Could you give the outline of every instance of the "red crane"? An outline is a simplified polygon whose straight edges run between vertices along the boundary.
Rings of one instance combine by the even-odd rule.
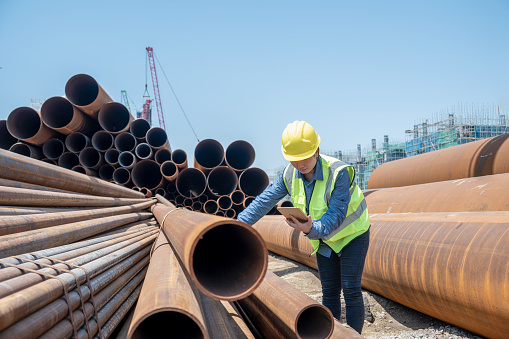
[[[146,120],[148,120],[148,116],[150,107],[150,103],[153,101],[149,99],[147,99],[145,103],[143,105],[143,110],[140,116],[140,118],[142,118]]]
[[[158,83],[155,65],[153,51],[153,47],[147,47],[146,49],[148,54],[148,58],[150,66],[153,86],[154,94],[158,115],[159,120],[159,124],[162,129],[166,131],[163,112],[162,107],[160,96]],[[147,103],[144,106],[144,113],[145,111],[145,106]]]

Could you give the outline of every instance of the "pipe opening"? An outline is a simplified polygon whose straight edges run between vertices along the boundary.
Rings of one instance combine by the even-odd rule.
[[[44,101],[41,107],[41,115],[44,122],[48,127],[55,128],[62,128],[68,125],[72,120],[74,116],[74,110],[72,104],[66,99],[62,97],[53,97]]]
[[[86,170],[83,166],[77,165],[78,166],[74,166],[71,170],[79,173],[86,174],[87,174]]]
[[[10,151],[14,153],[22,155],[27,157],[31,157],[31,153],[32,153],[30,148],[28,145],[20,143],[15,143],[17,144],[12,145],[9,150]]]
[[[228,196],[222,196],[218,198],[217,202],[219,206],[222,210],[226,210],[231,208],[232,206],[232,201],[230,197]]]
[[[163,146],[167,143],[168,139],[166,132],[161,128],[155,127],[149,130],[146,135],[146,140],[149,145],[155,148],[158,148]]]
[[[217,202],[213,200],[209,200],[205,202],[203,206],[204,211],[209,214],[215,214],[218,210],[219,207]]]
[[[130,168],[131,167],[136,163],[136,159],[133,153],[125,151],[127,152],[121,152],[118,158],[119,165],[122,167]]]
[[[196,245],[193,255],[192,268],[197,279],[203,288],[219,298],[226,300],[237,300],[246,296],[245,294],[259,281],[265,272],[265,261],[267,254],[255,233],[250,229],[234,224],[225,223],[217,226],[204,233]]]
[[[7,124],[6,120],[0,120],[0,148],[8,150],[9,148],[17,142],[17,139],[13,136],[11,134],[8,130],[7,128]]]
[[[248,168],[240,175],[239,180],[239,186],[240,188],[246,196],[253,196],[255,197],[262,193],[269,183],[268,175],[262,170],[258,168]]]
[[[89,147],[87,148],[86,148],[80,153],[79,158],[80,162],[84,167],[93,168],[101,163],[102,157],[100,153],[100,152],[93,148]]]
[[[138,145],[135,150],[136,155],[141,159],[145,159],[150,158],[152,154],[152,150],[151,146],[145,143],[142,143]]]
[[[143,139],[145,138],[147,133],[150,128],[150,125],[148,121],[144,119],[140,118],[133,121],[130,126],[130,130],[133,136],[138,139]]]
[[[58,160],[58,164],[59,166],[64,168],[71,169],[75,166],[79,165],[79,158],[75,153],[69,152],[65,152],[60,156]]]
[[[99,93],[99,88],[98,84],[95,79],[88,75],[84,74],[79,74],[70,78],[66,84],[65,89],[66,96],[74,105],[81,106],[86,106],[94,102],[97,97]]]
[[[131,177],[135,185],[139,187],[145,187],[150,190],[159,187],[162,183],[163,179],[162,175],[160,171],[160,167],[155,161],[149,160],[143,160],[135,164],[132,170]]]
[[[137,142],[135,137],[131,134],[127,132],[121,132],[115,139],[115,145],[116,149],[120,152],[127,151],[133,151],[136,146]]]
[[[126,169],[121,167],[116,169],[113,174],[113,178],[116,183],[120,185],[128,184],[130,180],[131,177],[130,176],[129,170]]]
[[[54,139],[50,139],[43,144],[42,149],[44,155],[48,158],[53,160],[57,159],[64,154],[65,150],[65,146],[63,142],[61,140],[53,138]]]
[[[235,172],[231,168],[224,166],[214,168],[209,174],[208,177],[208,186],[210,191],[214,194],[219,196],[231,194],[237,187],[238,182],[238,178]]]
[[[297,332],[301,338],[327,338],[331,333],[333,329],[333,321],[331,315],[323,307],[315,306],[311,306],[303,311],[299,316],[297,322]]]
[[[118,163],[119,153],[119,151],[115,149],[109,149],[105,154],[105,159],[108,163],[113,165],[117,163]]]
[[[34,109],[27,107],[19,107],[12,111],[9,115],[7,119],[7,128],[10,133],[15,137],[19,139],[28,139],[36,135],[39,130],[41,126],[41,119],[38,113]]]
[[[100,109],[98,116],[98,120],[101,127],[108,132],[115,133],[122,131],[129,126],[131,117],[130,113],[124,105],[114,102],[106,104]]]
[[[91,140],[93,147],[99,151],[103,151],[103,152],[114,147],[114,136],[109,133],[105,131],[98,131],[93,135]]]
[[[235,190],[235,191],[231,193],[231,195],[232,203],[236,205],[241,205],[243,202],[245,198],[245,196],[243,192],[239,190]]]
[[[255,151],[251,144],[247,142],[242,140],[238,140],[230,144],[226,150],[225,155],[225,159],[227,164],[232,168],[238,171],[244,170],[250,167],[253,163],[255,159]]]
[[[99,174],[100,178],[106,181],[108,181],[113,179],[113,174],[116,168],[111,165],[107,164],[100,167],[99,172]]]
[[[171,155],[171,159],[174,163],[178,165],[183,164],[187,161],[187,156],[186,152],[180,149],[176,149]]]
[[[167,161],[170,161],[171,159],[171,153],[169,150],[165,149],[159,149],[155,154],[155,160],[158,164],[162,164]]]
[[[166,311],[162,312],[159,312],[150,316],[145,319],[137,326],[132,335],[132,339],[141,339],[146,338],[159,339],[171,337],[178,338],[204,338],[204,334],[198,324],[190,317],[182,313],[174,311]]]
[[[201,166],[205,168],[213,168],[219,166],[223,162],[224,158],[224,149],[218,141],[211,139],[207,139],[202,141],[196,146],[195,151],[195,161]]]
[[[74,153],[78,153],[82,151],[84,149],[89,146],[90,140],[88,137],[81,133],[77,132],[69,134],[66,138],[65,143],[68,150]]]
[[[176,182],[177,191],[184,197],[197,197],[204,193],[206,186],[206,178],[202,171],[198,169],[194,168],[188,168],[179,173],[177,177]]]
[[[168,162],[164,162],[161,166],[161,173],[166,177],[172,177],[176,174],[178,173],[178,169],[176,165],[172,162],[170,161],[166,161]]]

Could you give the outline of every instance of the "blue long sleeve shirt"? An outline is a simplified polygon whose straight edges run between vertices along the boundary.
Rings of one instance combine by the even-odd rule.
[[[346,216],[350,199],[349,191],[350,183],[349,177],[346,171],[342,171],[338,176],[335,183],[335,187],[330,198],[327,212],[319,220],[313,220],[310,232],[306,235],[311,239],[318,240],[327,235],[340,226]],[[275,205],[288,194],[284,181],[282,172],[276,180],[270,185],[243,211],[238,215],[237,219],[250,225],[255,223],[269,211]],[[322,162],[319,156],[312,180],[308,183],[303,174],[297,171],[296,177],[302,179],[304,184],[306,197],[306,210],[309,210],[309,205],[316,181],[323,180]],[[321,242],[318,253],[325,256],[330,257],[332,249],[324,243]]]

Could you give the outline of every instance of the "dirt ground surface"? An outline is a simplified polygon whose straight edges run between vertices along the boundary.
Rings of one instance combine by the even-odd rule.
[[[454,338],[482,338],[472,333],[441,321],[392,301],[374,293],[363,290],[366,313],[366,318],[362,334],[366,338]],[[318,302],[322,302],[321,284],[316,270],[279,255],[269,252],[269,270],[285,280],[310,297]],[[344,302],[342,298],[342,323],[346,322],[344,318]]]

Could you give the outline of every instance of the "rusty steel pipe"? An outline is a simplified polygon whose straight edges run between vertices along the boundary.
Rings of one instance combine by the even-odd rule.
[[[115,166],[108,164],[106,164],[101,166],[98,173],[100,178],[106,181],[114,180],[113,179],[113,174],[116,168],[115,167]]]
[[[221,210],[228,210],[228,209],[232,208],[232,202],[231,198],[227,195],[222,195],[224,196],[220,196],[217,200],[218,205]]]
[[[73,167],[79,165],[79,156],[76,154],[72,152],[64,152],[58,159],[58,166],[71,170]]]
[[[147,219],[153,216],[148,212],[138,212],[136,213],[130,213],[118,216],[105,217],[99,220],[91,220],[61,225],[39,230],[28,231],[4,236],[0,245],[0,258],[16,255],[51,247],[57,246],[74,241],[77,241],[100,233],[109,230],[134,222]]]
[[[85,74],[76,74],[67,81],[65,88],[65,92],[66,96],[72,104],[95,120],[97,120],[98,113],[101,107],[105,104],[113,101],[111,98],[103,89],[93,77]]]
[[[111,165],[118,165],[118,159],[120,152],[116,149],[113,148],[106,151],[104,157],[106,162]]]
[[[365,196],[369,213],[394,213],[417,212],[438,212],[503,211],[509,210],[507,202],[509,198],[509,192],[506,188],[509,183],[509,173],[461,179],[409,186],[389,188],[372,191]]]
[[[72,105],[70,101],[63,97],[56,96],[45,100],[41,107],[41,118],[45,125],[62,134],[68,135],[74,132],[80,132],[86,135],[91,135],[100,128],[97,122],[93,120],[78,108]]]
[[[165,178],[162,176],[159,165],[153,160],[146,159],[140,161],[135,164],[131,172],[131,177],[134,184],[139,187],[146,187],[149,191],[163,186],[166,182]]]
[[[117,207],[93,209],[93,210],[76,211],[49,213],[24,216],[8,216],[0,217],[0,223],[2,224],[2,228],[0,228],[0,236],[16,233],[45,228],[53,226],[77,222],[85,220],[101,218],[101,217],[117,215],[137,212],[148,208],[156,202],[150,200],[141,203]]]
[[[348,325],[343,323],[341,323],[336,319],[334,319],[334,329],[332,334],[330,338],[333,339],[341,339],[345,338],[352,339],[360,339],[364,338],[364,337]]]
[[[171,245],[193,281],[202,292],[211,298],[225,300],[237,300],[250,294],[260,284],[267,269],[268,257],[265,245],[260,235],[252,228],[246,224],[238,221],[172,207],[157,204],[152,207],[152,212],[160,224]],[[238,253],[234,256],[229,254]]]
[[[143,160],[146,159],[152,159],[154,155],[152,148],[149,144],[145,143],[141,143],[137,145],[135,149],[135,153],[138,158]]]
[[[18,142],[18,139],[13,136],[12,135],[8,130],[7,128],[7,124],[6,120],[0,120],[0,148],[7,150],[9,150],[11,146]]]
[[[237,213],[233,208],[229,208],[231,209],[225,210],[225,217],[232,218],[232,219],[235,218],[235,217]]]
[[[200,308],[185,274],[166,237],[161,230],[153,249],[150,264],[130,328],[127,337],[131,339],[146,338],[160,338],[168,334],[168,326],[170,326],[172,335],[176,337],[197,338],[204,338],[208,337]]]
[[[74,193],[74,192],[48,187],[37,185],[16,181],[5,179],[0,178],[0,186],[4,186],[16,188],[25,188],[34,190],[38,190],[50,192],[70,193]]]
[[[40,113],[33,109],[28,107],[19,107],[12,111],[9,115],[6,122],[7,128],[11,135],[20,140],[37,146],[41,146],[47,140],[58,135],[58,133],[44,124],[41,118]]]
[[[136,159],[135,155],[132,152],[126,151],[119,153],[118,161],[119,165],[124,168],[129,169],[130,169],[134,167],[136,163]]]
[[[130,126],[130,131],[133,136],[140,142],[145,142],[146,140],[146,135],[148,131],[150,128],[150,124],[147,120],[140,118],[133,120]]]
[[[22,142],[17,142],[10,147],[9,151],[18,154],[35,159],[39,160],[44,158],[44,155],[41,148],[37,146],[32,145]]]
[[[230,195],[231,200],[234,205],[242,205],[243,201],[244,203],[245,196],[243,192],[239,190],[234,190]]]
[[[370,245],[363,274],[363,287],[385,297],[451,324],[455,325],[489,338],[505,338],[509,332],[509,305],[508,301],[509,281],[509,249],[507,245],[509,238],[507,223],[509,212],[481,212],[374,214],[370,215],[371,226]]]
[[[0,204],[11,206],[23,206],[60,207],[108,207],[121,206],[143,202],[145,199],[121,198],[114,198],[94,196],[83,194],[70,193],[52,192],[22,188],[0,186]]]
[[[137,140],[136,139],[131,133],[127,132],[123,132],[119,134],[118,134],[115,139],[115,147],[119,152],[130,151],[128,152],[133,152],[137,144]]]
[[[238,178],[235,171],[229,167],[225,166],[218,166],[213,169],[208,173],[207,180],[207,187],[209,192],[213,195],[217,197],[228,195],[233,193],[237,187],[238,183]]]
[[[160,165],[160,171],[162,175],[165,179],[169,181],[173,181],[177,179],[178,173],[178,167],[171,161],[166,161]]]
[[[237,302],[257,329],[265,338],[289,338],[293,337],[302,338],[329,338],[333,332],[334,324],[332,313],[328,309],[271,272],[267,272],[266,276],[261,284],[252,294]]]
[[[133,317],[134,315],[135,307],[134,305],[126,316],[121,322],[122,326],[118,332],[117,333],[116,339],[126,339],[127,337],[128,331],[131,326]],[[140,297],[143,290],[142,286],[142,291],[140,291]]]
[[[255,151],[251,144],[246,141],[242,140],[238,140],[231,143],[227,148],[225,152],[225,161],[228,167],[232,168],[235,172],[241,172],[246,169],[250,167],[253,163],[255,159]]]
[[[247,208],[251,202],[255,200],[256,198],[252,196],[246,196],[243,202],[243,208]]]
[[[56,160],[51,159],[47,158],[44,158],[40,160],[43,162],[57,166],[58,166],[58,164]]]
[[[219,207],[217,201],[213,200],[209,200],[204,203],[203,208],[204,212],[210,214],[215,214],[219,209]]]
[[[57,138],[52,138],[48,140],[42,145],[42,151],[45,157],[54,160],[58,160],[63,154],[66,150],[65,145],[63,141]]]
[[[314,251],[308,239],[303,234],[303,233],[289,226],[286,222],[284,216],[280,215],[266,215],[251,227],[257,230],[264,240],[269,251],[276,253],[285,257],[296,261],[313,268],[317,270],[316,256],[309,256]]]
[[[91,291],[95,296],[96,305],[103,303],[105,297],[109,298],[132,278],[142,270],[149,263],[148,251],[144,250],[139,252],[114,266],[91,280],[91,287],[86,284],[81,286],[80,291],[85,302],[89,300]],[[50,330],[68,315],[69,308],[65,299],[61,298],[52,302],[46,306],[24,318],[0,333],[3,338],[37,338]],[[68,293],[71,309],[74,310],[81,306],[80,300],[80,296],[76,289]],[[48,318],[48,314],[53,315]]]
[[[114,170],[113,177],[114,181],[118,184],[126,187],[130,187],[134,186],[134,185],[131,179],[131,173],[128,169],[121,167],[118,168]],[[146,196],[140,192],[140,194],[144,197]]]
[[[167,161],[171,161],[171,153],[169,150],[165,149],[160,149],[156,151],[154,155],[154,160],[160,165]]]
[[[95,132],[92,137],[91,139],[92,147],[96,149],[97,151],[101,152],[105,152],[110,149],[115,147],[115,138],[112,134],[108,132],[103,130],[98,130],[100,131]]]
[[[99,111],[97,119],[102,129],[115,135],[129,130],[130,124],[134,119],[131,114],[123,104],[116,102],[110,102],[101,107]]]
[[[170,151],[171,153],[171,147],[170,147],[168,138],[165,130],[161,128],[157,127],[152,127],[147,131],[146,136],[146,141],[153,149],[157,150],[162,149],[166,149]]]
[[[98,176],[98,172],[97,171],[80,165],[77,165],[73,167],[72,166],[71,171],[83,174],[89,176],[96,177]]]
[[[89,137],[82,133],[78,132],[74,132],[66,136],[65,143],[65,145],[68,150],[74,153],[78,153],[82,151],[84,149],[92,146],[91,140]]]
[[[239,179],[239,189],[247,196],[251,196],[255,197],[262,193],[269,184],[269,179],[265,171],[259,168],[252,167],[245,170],[240,174]]]
[[[224,159],[224,150],[221,144],[217,141],[213,139],[206,139],[199,142],[195,148],[194,155],[194,167],[198,169],[207,174],[214,168],[221,165]]]
[[[185,151],[181,149],[177,149],[171,153],[171,160],[176,164],[180,171],[184,170],[184,169],[188,168],[187,155]]]
[[[141,194],[132,190],[121,187],[117,185],[92,178],[61,168],[19,155],[0,149],[0,177],[7,179],[35,184],[67,190],[80,193],[102,196],[115,197],[138,198],[144,198]]]
[[[86,147],[79,155],[79,159],[80,163],[83,167],[91,169],[97,172],[104,163],[104,158],[103,154],[96,149],[92,147]]]
[[[509,172],[507,161],[509,157],[509,134],[501,135],[443,149],[385,163],[376,168],[370,176],[368,183],[368,189],[391,187],[396,187],[467,178],[504,173]]]
[[[82,210],[85,208],[55,208],[33,207],[24,207],[22,206],[16,207],[0,206],[0,215],[4,216],[11,215],[18,215],[47,213],[54,212],[58,212],[63,211],[61,212],[76,210]]]
[[[199,169],[195,168],[187,168],[182,171],[178,174],[176,181],[176,187],[179,194],[185,197],[198,197],[204,193],[206,189],[206,177],[204,173]]]
[[[145,187],[141,187],[143,188],[140,188],[140,192],[145,195],[146,198],[150,198],[152,196],[152,192]]]
[[[193,201],[191,207],[192,210],[195,211],[201,211],[203,207],[203,203],[198,200],[199,201]]]
[[[2,299],[2,303],[0,303],[0,330],[4,329],[62,296],[63,292],[63,287],[61,281],[54,279],[48,279],[38,284],[12,294]],[[93,278],[115,264],[151,245],[155,239],[155,235],[133,244],[132,244],[98,259],[81,266],[88,272],[90,278]],[[65,272],[58,276],[65,282],[66,288],[73,289],[76,287],[76,279],[78,279],[80,285],[86,282],[86,276],[85,271],[80,268],[75,268],[70,271],[74,274]]]

